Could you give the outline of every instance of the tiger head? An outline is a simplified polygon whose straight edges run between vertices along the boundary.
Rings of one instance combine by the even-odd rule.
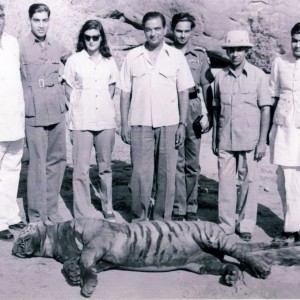
[[[12,254],[18,257],[22,258],[36,256],[43,256],[43,243],[45,239],[46,233],[46,228],[48,221],[39,221],[41,222],[30,223],[20,232],[19,236],[15,242],[12,250]]]

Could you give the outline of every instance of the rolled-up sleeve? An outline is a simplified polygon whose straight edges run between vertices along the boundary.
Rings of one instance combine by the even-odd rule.
[[[177,80],[177,91],[180,92],[186,90],[195,86],[194,80],[187,61],[185,57],[182,53],[179,52],[178,55],[178,59],[179,65],[178,63]]]
[[[130,93],[132,89],[131,66],[131,62],[132,60],[130,56],[130,53],[128,53],[123,62],[119,75],[119,77],[117,81],[117,87],[123,91],[129,93]]]
[[[271,97],[279,97],[280,93],[280,86],[278,78],[278,62],[279,58],[276,58],[273,63],[272,65],[270,77],[269,84],[269,89]]]
[[[258,95],[258,105],[261,106],[269,106],[273,105],[273,100],[270,93],[269,83],[267,78],[266,74],[261,71],[261,75],[259,76]]]

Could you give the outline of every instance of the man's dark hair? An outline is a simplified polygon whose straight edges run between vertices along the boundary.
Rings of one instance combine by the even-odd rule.
[[[186,21],[191,23],[191,29],[195,28],[196,25],[194,16],[188,13],[179,13],[174,15],[171,21],[171,29],[174,30],[176,26],[179,22]]]
[[[86,50],[87,49],[85,39],[84,41],[84,36],[85,32],[92,29],[99,30],[99,32],[101,37],[101,41],[99,47],[99,51],[103,57],[108,58],[112,56],[108,45],[106,36],[102,24],[97,20],[89,20],[84,23],[79,33],[77,45],[76,50],[76,52],[79,52],[84,49]]]
[[[28,12],[29,14],[29,16],[30,20],[35,13],[45,12],[49,15],[47,16],[50,17],[50,13],[51,13],[49,8],[46,4],[40,3],[34,3],[36,4],[32,4],[29,8]]]
[[[291,30],[291,36],[295,34],[300,34],[300,23],[296,23]]]
[[[145,24],[148,20],[156,18],[160,18],[162,22],[163,27],[165,28],[166,24],[166,20],[163,14],[159,12],[153,11],[151,12],[149,12],[145,14],[142,20],[142,27],[145,28]]]

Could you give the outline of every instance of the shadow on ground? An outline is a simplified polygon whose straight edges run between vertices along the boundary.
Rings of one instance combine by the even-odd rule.
[[[113,207],[126,221],[130,221],[132,217],[130,206],[131,197],[128,185],[130,180],[131,172],[131,165],[123,161],[117,160],[112,160],[113,186]],[[199,179],[198,200],[199,207],[198,212],[199,219],[205,221],[218,222],[218,182],[202,175],[201,174]],[[283,225],[283,220],[278,217],[271,209],[259,203],[258,207],[257,224],[268,236],[272,238],[282,231]],[[72,178],[73,168],[69,164],[66,168],[61,190],[61,196],[67,208],[73,216],[73,199]],[[90,183],[92,204],[94,205],[97,210],[101,211],[101,203],[99,193],[98,168],[94,163],[90,168]],[[27,169],[28,165],[26,161],[22,165],[18,195],[19,198],[23,198],[24,211],[27,212],[27,199],[26,195]]]

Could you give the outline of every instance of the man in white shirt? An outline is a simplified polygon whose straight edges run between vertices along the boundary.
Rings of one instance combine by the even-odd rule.
[[[5,21],[4,6],[0,4],[0,99],[0,194],[0,240],[13,240],[13,235],[8,229],[21,229],[26,226],[22,221],[19,215],[19,208],[16,200],[21,166],[21,160],[23,152],[24,130],[24,103],[22,86],[20,77],[19,64],[19,46],[17,40],[13,37],[3,32]]]
[[[160,12],[149,12],[144,16],[142,21],[146,40],[145,44],[130,51],[124,61],[120,74],[118,86],[122,91],[121,96],[121,112],[122,138],[125,143],[131,144],[132,174],[130,185],[132,196],[132,212],[141,220],[147,220],[153,182],[153,177],[155,176],[156,185],[154,189],[156,191],[153,215],[154,220],[166,219],[170,221],[174,202],[176,165],[178,156],[177,149],[184,141],[189,101],[188,94],[188,89],[194,86],[193,78],[187,62],[182,52],[164,43],[164,37],[166,33],[165,18]]]

